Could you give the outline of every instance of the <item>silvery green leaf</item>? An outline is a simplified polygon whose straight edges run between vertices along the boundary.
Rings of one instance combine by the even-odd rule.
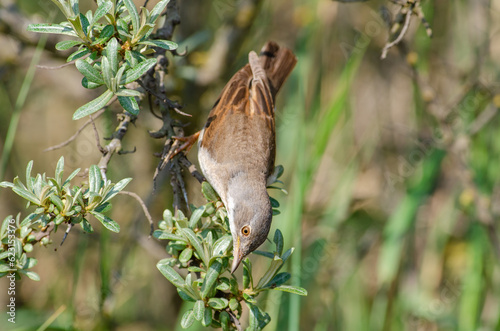
[[[83,48],[81,49],[76,51],[67,57],[67,62],[70,62],[80,58],[90,53],[90,52],[87,48]]]
[[[30,160],[27,166],[26,171],[26,181],[27,189],[31,191],[32,191],[31,174],[32,169],[33,165],[33,160]]]
[[[286,262],[286,261],[293,252],[294,250],[293,246],[292,248],[289,248],[282,256],[283,263]]]
[[[158,239],[163,240],[179,241],[187,243],[186,239],[183,237],[173,234],[158,230],[155,230],[152,236]]]
[[[137,102],[134,96],[121,96],[123,95],[117,93],[118,97],[118,100],[120,104],[126,111],[135,116],[137,116],[138,115],[140,110]],[[131,90],[121,90],[124,91],[133,91]]]
[[[177,287],[177,291],[179,295],[184,301],[195,302],[196,300],[195,298],[191,296],[192,295],[188,293],[178,288]]]
[[[64,168],[64,158],[65,157],[61,156],[56,166],[55,175],[55,179],[58,185],[61,186],[62,186],[62,179]]]
[[[59,8],[63,13],[66,17],[74,16],[73,15],[72,11],[66,0],[52,0],[52,1],[55,5],[59,7]]]
[[[135,5],[132,0],[123,0],[123,2],[127,9],[130,15],[132,23],[134,34],[138,32],[140,23],[139,14]]]
[[[221,311],[219,317],[220,321],[222,330],[225,331],[231,330],[229,328],[230,317],[229,314],[225,311]]]
[[[152,32],[154,28],[154,24],[143,24],[137,34],[134,36],[134,40],[131,42],[133,43],[137,42],[144,38],[147,38]]]
[[[307,290],[301,287],[288,285],[283,285],[276,287],[273,289],[296,294],[303,296],[307,296],[308,293]]]
[[[110,218],[100,213],[93,211],[89,211],[90,215],[91,214],[102,223],[104,227],[113,232],[117,233],[121,230],[119,224],[114,221]]]
[[[103,56],[101,60],[101,65],[102,73],[105,84],[108,88],[108,89],[112,90],[113,81],[112,80],[114,77],[109,61],[106,56]]]
[[[78,15],[80,16],[80,20],[82,27],[82,29],[85,35],[88,36],[90,31],[90,25],[89,21],[86,16],[81,13]]]
[[[57,24],[46,23],[43,23],[39,24],[32,24],[28,25],[27,30],[30,31],[40,33],[60,34],[67,35],[77,37],[78,37],[74,30],[68,27]]]
[[[208,327],[212,322],[212,308],[208,307],[206,307],[204,313],[204,315],[202,321],[201,321],[203,326]]]
[[[99,87],[103,85],[104,84],[99,84],[92,82],[91,82],[85,77],[83,77],[81,82],[82,86],[88,89],[94,89]]]
[[[159,271],[175,286],[179,288],[183,288],[185,287],[184,280],[168,263],[167,259],[163,260],[160,260],[156,265]]]
[[[79,0],[69,0],[70,2],[70,6],[72,10],[74,15],[78,15],[80,13],[79,8]]]
[[[186,329],[190,327],[193,323],[195,319],[194,316],[193,310],[191,309],[187,311],[186,311],[182,317],[181,322],[181,324],[182,328]]]
[[[118,53],[120,49],[120,46],[116,38],[111,38],[106,47],[106,58],[108,59],[112,74],[113,78],[115,76],[118,70],[119,60],[119,55]]]
[[[96,165],[91,165],[89,169],[89,175],[88,173],[89,179],[89,191],[92,192],[99,193],[100,190],[103,184],[103,181],[99,167]]]
[[[205,206],[201,206],[193,211],[191,217],[189,221],[189,227],[191,228],[195,228],[197,224],[204,212],[206,207]]]
[[[229,234],[223,236],[216,241],[213,246],[213,255],[222,255],[226,253],[227,249],[231,246],[232,240],[232,236]]]
[[[73,27],[73,29],[80,39],[85,40],[87,40],[87,36],[85,31],[84,30],[84,24],[81,19],[80,15],[75,16],[70,18],[68,18],[68,22],[70,22]]]
[[[201,292],[202,298],[206,298],[212,290],[214,286],[222,268],[222,265],[220,261],[216,259],[209,268],[204,279],[201,289]]]
[[[263,286],[263,288],[273,288],[279,286],[280,286],[286,282],[291,278],[291,274],[287,272],[282,272],[273,277],[268,283]]]
[[[193,252],[192,248],[188,247],[187,248],[183,250],[179,256],[179,261],[182,263],[186,263],[191,259]]]
[[[26,275],[26,276],[32,280],[37,281],[41,280],[40,279],[40,277],[36,272],[30,271],[28,271],[20,269],[19,272]]]
[[[197,300],[194,305],[193,308],[194,316],[196,320],[201,321],[204,315],[205,309],[205,304],[203,300]]]
[[[217,310],[221,310],[227,307],[228,305],[228,300],[224,298],[210,298],[208,302],[208,305],[213,308]]]
[[[246,302],[247,305],[249,309],[249,329],[252,330],[261,330],[269,323],[271,319],[269,315],[265,312],[261,310],[258,306],[252,303]]]
[[[111,100],[113,96],[113,94],[110,90],[106,90],[102,95],[77,109],[73,115],[73,120],[77,120],[82,118],[88,115],[90,115],[98,111],[104,107]]]
[[[82,43],[81,41],[71,40],[65,40],[57,43],[55,47],[58,50],[66,50],[72,47],[79,45],[83,44]]]
[[[132,37],[129,33],[128,28],[128,26],[124,19],[120,18],[115,22],[117,23],[116,26],[119,36],[122,40],[126,40]]]
[[[94,16],[92,22],[92,26],[112,9],[113,5],[111,1],[102,1],[99,5],[94,14]]]
[[[74,170],[68,177],[64,182],[62,186],[64,187],[65,186],[79,173],[80,169],[79,167],[78,169]]]
[[[150,40],[146,41],[142,41],[138,43],[141,44],[150,46],[159,47],[168,50],[173,50],[177,49],[178,46],[177,43],[173,42],[174,41],[160,40]]]
[[[36,205],[40,205],[40,201],[37,196],[36,196],[31,192],[30,192],[25,189],[21,188],[17,186],[14,186],[12,189],[14,192],[26,200],[27,200],[35,204]]]
[[[79,72],[86,77],[88,81],[101,85],[104,84],[104,80],[101,73],[93,66],[86,61],[80,59],[75,62],[75,65]]]
[[[132,82],[138,79],[154,66],[156,65],[156,59],[152,58],[153,59],[148,59],[138,64],[137,66],[133,67],[125,72],[120,82],[120,85],[124,85]]]
[[[118,89],[115,93],[115,95],[125,97],[140,97],[141,95],[141,93],[139,91],[123,88],[122,89]],[[136,111],[138,112],[139,111],[138,106],[137,107]]]
[[[188,228],[181,228],[183,229],[179,229],[186,238],[187,238],[198,254],[198,255],[202,260],[205,265],[208,265],[208,261],[201,241],[193,231],[192,229]]]
[[[103,199],[103,203],[108,201],[125,188],[125,186],[133,179],[131,178],[126,178],[121,180],[113,186],[111,190],[105,195]]]
[[[171,0],[162,0],[158,2],[152,10],[150,14],[150,18],[149,22],[152,23],[154,23],[161,14],[167,5],[170,1]]]
[[[113,25],[106,25],[102,30],[98,38],[93,41],[91,45],[96,45],[100,44],[102,45],[106,43],[114,33],[115,32],[114,27]]]

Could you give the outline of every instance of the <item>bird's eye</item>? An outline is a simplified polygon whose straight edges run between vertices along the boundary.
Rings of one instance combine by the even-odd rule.
[[[241,230],[242,235],[246,237],[249,236],[249,235],[251,231],[249,226],[244,226]]]

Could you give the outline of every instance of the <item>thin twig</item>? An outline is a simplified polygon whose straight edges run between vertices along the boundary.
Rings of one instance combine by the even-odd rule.
[[[405,20],[405,22],[402,28],[400,33],[395,40],[391,42],[386,44],[382,50],[381,59],[385,59],[387,55],[388,50],[400,42],[405,35],[409,27],[412,14],[413,14],[413,10],[411,8],[406,15]]]
[[[86,127],[92,123],[92,119],[89,119],[79,128],[75,134],[65,141],[57,145],[55,145],[44,150],[44,152],[46,152],[56,150],[68,145],[69,144],[78,137],[78,136]],[[99,111],[94,115],[94,119],[99,117],[104,113],[105,109],[103,109]]]
[[[105,152],[105,150],[100,143],[99,134],[94,121],[92,115],[89,115],[89,117],[93,127],[96,140],[96,143],[98,148],[100,152],[104,154]]]
[[[154,231],[154,222],[144,202],[139,195],[133,192],[129,191],[120,191],[119,194],[129,195],[137,200],[141,206],[145,215],[149,222],[150,226],[150,232],[149,237],[151,237]]]
[[[230,316],[237,330],[240,331],[242,330],[240,321],[238,319],[230,309],[226,309],[226,311]]]
[[[194,164],[193,164],[189,161],[185,155],[180,155],[179,160],[180,164],[187,168],[188,170],[195,179],[197,179],[200,184],[205,180],[204,176],[198,171]]]

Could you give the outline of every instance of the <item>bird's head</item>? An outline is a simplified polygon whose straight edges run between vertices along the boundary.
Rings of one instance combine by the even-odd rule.
[[[254,195],[251,199],[234,201],[230,197],[228,200],[228,214],[233,241],[233,261],[231,271],[232,274],[236,270],[243,258],[259,247],[266,239],[270,229],[272,217],[272,209],[267,192],[261,197]]]

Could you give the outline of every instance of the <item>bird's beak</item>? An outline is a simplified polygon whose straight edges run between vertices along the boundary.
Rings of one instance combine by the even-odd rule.
[[[244,257],[240,249],[240,239],[238,236],[237,239],[234,245],[233,246],[233,260],[231,269],[231,273],[234,273],[236,269],[237,269],[243,258]]]

